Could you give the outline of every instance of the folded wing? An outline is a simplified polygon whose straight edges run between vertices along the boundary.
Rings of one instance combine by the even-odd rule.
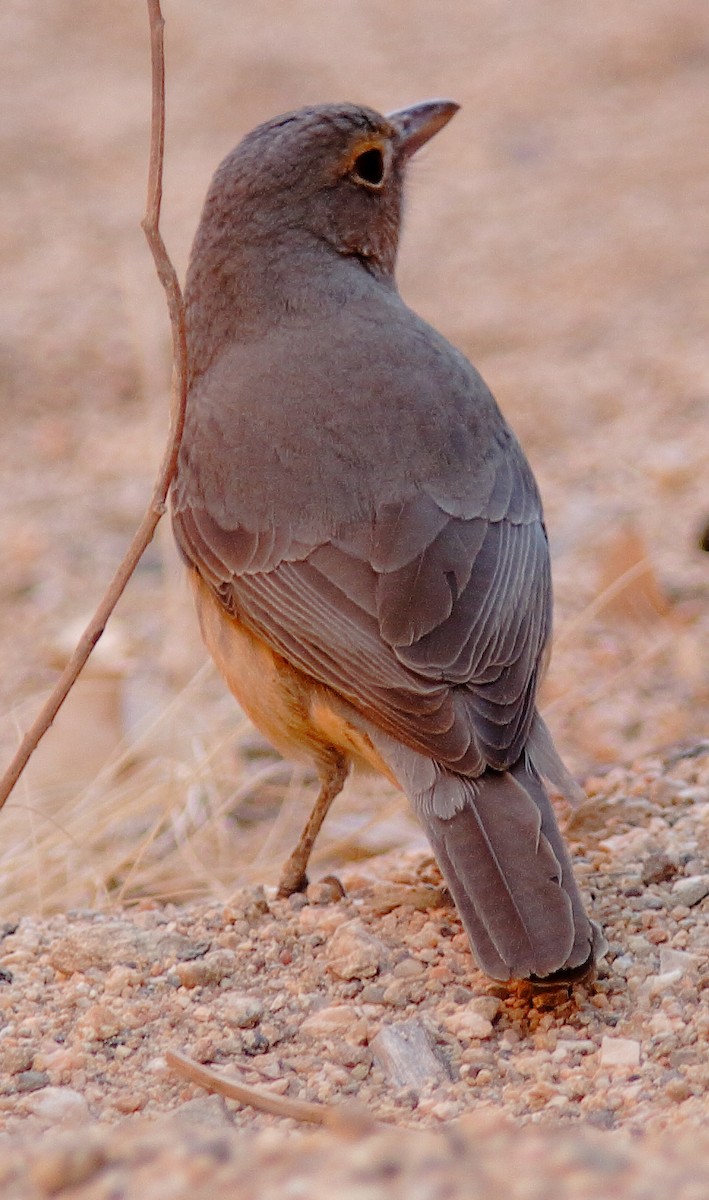
[[[432,484],[380,509],[370,519],[324,531],[317,545],[304,545],[293,536],[287,518],[266,530],[252,532],[239,523],[230,530],[199,501],[189,503],[187,488],[176,497],[172,518],[181,553],[198,569],[225,606],[305,674],[337,692],[380,729],[449,768],[476,777],[489,765],[502,770],[518,760],[533,721],[535,692],[551,622],[551,595],[547,545],[536,488],[521,450],[511,454],[509,444],[487,472],[485,493],[476,497],[475,510],[449,501]]]

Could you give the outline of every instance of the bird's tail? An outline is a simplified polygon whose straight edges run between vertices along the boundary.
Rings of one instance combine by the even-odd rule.
[[[387,759],[394,753],[391,765],[419,815],[440,868],[449,887],[481,968],[494,979],[563,980],[584,977],[602,951],[603,938],[599,928],[589,920],[573,875],[571,861],[542,780],[526,754],[507,772],[488,770],[474,781],[426,761],[423,777],[416,769],[422,758],[406,748],[377,738],[378,748]]]

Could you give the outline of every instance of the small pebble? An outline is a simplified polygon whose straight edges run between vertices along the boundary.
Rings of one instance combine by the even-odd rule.
[[[481,1040],[491,1037],[493,1031],[492,1021],[473,1009],[460,1009],[446,1019],[446,1026],[456,1037]]]
[[[617,1037],[604,1036],[601,1043],[600,1062],[602,1066],[637,1066],[640,1061],[640,1043],[636,1040]]]
[[[21,1073],[16,1076],[16,1088],[18,1092],[24,1093],[34,1092],[47,1086],[50,1082],[48,1074],[42,1071],[29,1070]]]
[[[655,852],[646,858],[642,866],[641,878],[643,885],[655,884],[671,880],[677,873],[677,865],[665,852]]]
[[[696,972],[700,963],[699,956],[680,950],[663,946],[660,951],[660,974],[677,971],[682,975],[692,974]]]
[[[709,874],[691,876],[677,880],[672,887],[671,897],[673,904],[680,904],[692,908],[701,902],[709,893]]]
[[[184,961],[176,963],[175,970],[183,987],[191,988],[218,983],[223,979],[235,973],[237,962],[235,953],[228,950],[217,950],[207,954],[202,958],[189,961]]]
[[[406,957],[396,964],[392,970],[392,974],[397,978],[406,979],[418,977],[425,972],[425,967],[421,962],[412,957]]]
[[[219,1012],[227,1024],[240,1029],[250,1028],[258,1024],[264,1013],[264,1005],[261,999],[256,996],[245,994],[237,994],[231,993],[222,1005],[220,1005]]]
[[[385,944],[369,932],[359,919],[353,919],[340,926],[334,933],[326,946],[326,955],[330,971],[341,979],[365,979],[376,975],[388,962],[389,952]]]
[[[39,1091],[33,1092],[27,1102],[27,1110],[40,1117],[54,1125],[82,1125],[90,1119],[90,1111],[85,1097],[72,1088],[66,1087],[43,1086]]]
[[[345,891],[339,879],[333,875],[328,875],[322,879],[309,884],[306,893],[309,904],[322,905],[335,903],[344,898]]]
[[[370,1043],[375,1060],[386,1076],[395,1086],[421,1088],[425,1083],[448,1081],[449,1073],[434,1045],[430,1031],[419,1021],[415,1019],[384,1026]]]
[[[309,1037],[325,1037],[333,1035],[346,1035],[352,1042],[366,1042],[368,1033],[367,1021],[359,1015],[354,1007],[347,1005],[330,1005],[315,1011],[305,1018],[300,1027],[300,1033]]]

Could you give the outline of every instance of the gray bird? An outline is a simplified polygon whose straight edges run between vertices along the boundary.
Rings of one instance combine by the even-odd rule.
[[[437,99],[386,116],[352,104],[309,106],[256,127],[223,161],[212,180],[192,250],[185,291],[190,367],[187,419],[172,500],[174,533],[193,582],[203,639],[244,710],[284,754],[316,764],[322,784],[315,808],[280,880],[283,895],[305,886],[307,861],[318,830],[353,761],[376,768],[404,790],[422,822],[482,969],[497,980],[580,978],[592,968],[601,944],[600,932],[586,914],[542,778],[570,796],[577,792],[534,705],[550,647],[552,600],[548,547],[538,489],[526,458],[481,377],[464,356],[402,302],[394,279],[404,182],[411,155],[449,121],[459,106]]]

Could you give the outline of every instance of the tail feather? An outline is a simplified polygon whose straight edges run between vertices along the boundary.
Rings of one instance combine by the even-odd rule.
[[[462,805],[453,817],[441,818],[435,813],[435,787],[432,804],[422,806],[418,811],[482,968],[495,979],[545,977],[572,963],[576,938],[574,905],[563,881],[563,869],[549,839],[543,831],[542,813],[526,787],[510,773],[487,773],[474,782],[458,777]],[[588,959],[591,946],[589,923],[584,915],[579,940],[587,939],[582,960]]]
[[[404,788],[420,818],[457,907],[482,970],[498,980],[519,979],[571,978],[585,974],[602,951],[602,934],[587,916],[573,874],[571,862],[541,777],[525,753],[507,773],[489,770],[474,780],[445,769],[373,730],[370,736]]]
[[[511,774],[528,792],[540,812],[542,837],[546,839],[559,865],[560,871],[560,884],[571,903],[574,931],[574,941],[568,957],[557,969],[572,972],[585,965],[600,958],[607,947],[600,929],[587,915],[582,897],[575,879],[570,855],[557,823],[555,813],[545,788],[536,770],[527,763],[526,758],[512,768]]]

